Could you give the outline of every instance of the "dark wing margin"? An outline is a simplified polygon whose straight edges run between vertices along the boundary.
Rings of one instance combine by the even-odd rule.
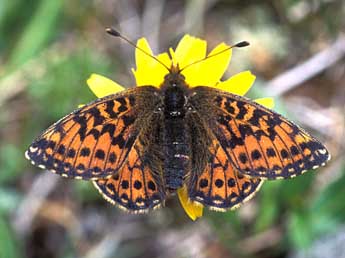
[[[131,89],[112,95],[107,96],[96,100],[84,106],[61,119],[50,127],[30,145],[26,153],[26,157],[35,165],[41,168],[49,170],[64,177],[82,179],[98,179],[110,177],[118,170],[122,167],[140,131],[140,125],[144,123],[147,116],[153,112],[159,100],[155,93],[157,89],[151,86],[145,86]]]
[[[323,166],[330,159],[330,155],[325,146],[305,131],[287,119],[273,111],[266,108],[246,98],[212,88],[200,86],[192,89],[192,94],[190,98],[190,102],[214,134],[234,167],[241,173],[254,177],[259,177],[265,179],[269,179],[290,178],[301,174],[308,170]]]

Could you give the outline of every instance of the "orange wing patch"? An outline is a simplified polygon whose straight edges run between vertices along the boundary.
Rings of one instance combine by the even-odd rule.
[[[31,160],[33,164],[61,175],[65,177],[81,179],[92,179],[92,180],[109,177],[122,167],[125,160],[140,130],[135,123],[141,123],[143,118],[141,114],[146,111],[151,112],[154,108],[154,102],[152,101],[155,97],[153,87],[140,87],[125,92],[121,94],[111,95],[88,104],[68,115],[50,127],[37,139],[32,144],[26,153],[27,158]]]
[[[195,181],[189,190],[189,196],[192,201],[207,206],[212,209],[222,211],[229,209],[234,209],[251,198],[259,189],[263,181],[257,178],[250,178],[239,173],[231,164],[226,153],[220,145],[218,141],[215,138],[209,148],[210,156],[210,161],[204,170],[195,180]]]
[[[202,105],[194,104],[213,132],[235,168],[241,173],[254,177],[259,177],[265,179],[271,179],[290,178],[301,174],[310,169],[314,169],[325,164],[330,158],[329,152],[322,144],[296,125],[280,115],[264,107],[245,98],[225,92],[206,87],[196,87],[193,103],[202,102]],[[210,118],[205,115],[211,112],[214,114]],[[209,98],[209,101],[201,101]]]
[[[218,137],[223,138],[221,145],[225,147],[227,153],[231,154],[234,164],[240,171],[249,175],[269,179],[288,178],[296,176],[310,169],[314,169],[325,164],[329,160],[330,156],[325,147],[319,142],[300,128],[280,115],[261,106],[250,102],[223,96],[214,101],[222,109],[222,114],[219,114],[217,122],[221,129],[218,132]],[[230,102],[238,107],[238,113],[234,113],[232,108],[228,108]],[[232,132],[240,132],[240,137]],[[224,137],[225,134],[230,135],[230,138]]]
[[[139,213],[147,212],[148,210],[158,208],[163,204],[165,197],[162,180],[158,173],[153,173],[151,169],[143,162],[143,158],[140,154],[144,148],[138,143],[136,143],[131,150],[123,167],[114,175],[108,179],[97,180],[93,182],[95,186],[106,200],[130,212]]]

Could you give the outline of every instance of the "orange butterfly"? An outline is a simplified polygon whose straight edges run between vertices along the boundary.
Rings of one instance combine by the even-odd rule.
[[[323,145],[309,134],[290,121],[271,110],[246,98],[207,86],[190,87],[181,72],[189,66],[182,69],[177,66],[170,67],[159,88],[152,86],[137,87],[98,99],[69,114],[50,127],[33,142],[26,153],[27,158],[40,168],[44,168],[65,177],[92,180],[105,199],[129,211],[140,213],[161,206],[167,197],[186,184],[189,199],[193,201],[217,210],[223,210],[236,207],[253,196],[265,179],[291,178],[311,169],[324,165],[331,157]],[[122,37],[117,31],[109,30],[111,34]],[[242,42],[234,46],[241,47],[247,44]]]

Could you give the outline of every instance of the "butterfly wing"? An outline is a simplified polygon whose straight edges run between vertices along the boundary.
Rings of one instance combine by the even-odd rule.
[[[165,199],[165,192],[163,187],[162,170],[154,171],[146,160],[145,153],[145,148],[139,140],[137,140],[132,148],[124,165],[115,175],[107,179],[102,179],[94,181],[94,185],[105,199],[110,202],[129,212],[140,213],[146,212],[146,211],[160,207],[163,203]]]
[[[328,151],[323,145],[309,134],[287,119],[271,110],[268,109],[243,97],[212,88],[200,86],[193,89],[193,93],[190,98],[190,102],[202,117],[213,132],[231,163],[239,172],[251,176],[267,179],[290,178],[298,175],[310,169],[314,169],[325,164],[330,158]]]
[[[194,112],[189,114],[187,121],[191,132],[192,146],[193,151],[192,158],[193,170],[186,179],[186,183],[188,191],[188,195],[191,201],[196,202],[215,210],[224,211],[228,209],[233,209],[251,198],[259,189],[264,181],[258,178],[251,178],[240,173],[231,163],[225,151],[210,128],[198,112]]]
[[[190,199],[195,202],[200,203],[212,209],[222,211],[229,209],[234,209],[238,207],[243,203],[251,199],[259,189],[263,182],[263,180],[256,178],[251,178],[240,173],[233,166],[229,160],[226,153],[219,143],[217,139],[213,138],[211,143],[208,148],[209,152],[209,159],[207,164],[201,172],[196,174],[195,175],[189,186],[188,193]]]
[[[27,158],[31,160],[33,164],[52,171],[65,177],[83,179],[97,179],[110,177],[112,175],[123,166],[142,126],[145,122],[148,114],[153,112],[159,100],[155,93],[157,90],[153,87],[148,86],[146,87],[139,87],[104,97],[84,106],[63,118],[49,128],[31,144],[26,153]]]

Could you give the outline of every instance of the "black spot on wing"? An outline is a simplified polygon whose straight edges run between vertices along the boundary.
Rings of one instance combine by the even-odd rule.
[[[98,149],[95,154],[95,157],[99,159],[104,160],[105,158],[105,154],[104,150],[100,149]]]
[[[111,100],[111,101],[106,102],[106,105],[105,112],[110,116],[108,117],[113,119],[117,117],[117,113],[114,110],[114,101]]]
[[[94,121],[93,126],[94,127],[96,127],[98,125],[104,124],[103,123],[105,119],[101,114],[98,108],[96,107],[94,107],[89,110],[88,111],[93,118]]]
[[[83,157],[88,157],[90,154],[91,153],[90,148],[86,147],[85,147],[83,148],[82,148],[79,155]]]
[[[107,124],[103,126],[101,133],[102,135],[106,133],[109,133],[110,136],[113,136],[114,135],[115,129],[116,129],[114,124]]]
[[[239,110],[238,115],[237,113],[236,119],[242,120],[247,113],[247,110],[245,106],[245,103],[240,101],[237,101],[236,104]]]

